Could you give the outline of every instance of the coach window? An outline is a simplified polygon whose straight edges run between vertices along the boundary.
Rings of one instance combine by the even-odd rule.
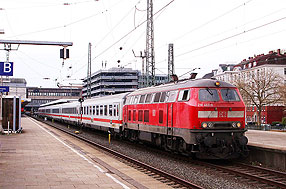
[[[131,121],[131,110],[129,110],[128,113],[128,120]]]
[[[119,116],[119,107],[120,106],[116,105],[116,116]]]
[[[102,117],[103,113],[103,105],[100,105],[100,114]]]
[[[99,107],[100,106],[96,105],[96,115],[99,115]]]
[[[116,116],[116,105],[113,105],[113,116]]]
[[[140,98],[139,103],[144,103],[145,97],[147,95],[141,95]]]
[[[178,91],[170,91],[168,94],[168,98],[167,102],[175,102],[176,100],[177,95]]]
[[[144,110],[144,122],[149,122],[149,110]]]
[[[189,89],[185,90],[181,90],[179,93],[178,101],[188,101],[189,99],[190,94],[189,93]]]
[[[136,110],[133,110],[133,121],[136,121]]]
[[[107,105],[104,105],[104,115],[107,116]]]
[[[154,98],[154,102],[159,102],[161,94],[161,92],[157,93],[156,93]]]
[[[112,116],[112,105],[109,105],[109,116]]]
[[[138,113],[138,121],[141,121],[142,123],[143,117],[143,110],[139,110]]]
[[[166,92],[162,92],[160,99],[160,102],[164,102],[166,98]]]
[[[147,94],[145,101],[145,103],[150,103],[152,100],[152,94]]]
[[[93,106],[93,115],[95,115],[95,106]]]

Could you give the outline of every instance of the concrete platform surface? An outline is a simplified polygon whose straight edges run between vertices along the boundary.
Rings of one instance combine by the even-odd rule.
[[[284,151],[286,151],[286,132],[268,131],[252,130],[248,130],[246,133],[246,138],[247,136],[249,141],[247,145],[260,147],[274,149]]]
[[[22,126],[24,130],[23,134],[0,135],[0,188],[65,188],[69,189],[74,188],[140,188],[170,188],[170,187],[150,177],[143,173],[136,170],[97,150],[91,146],[74,138],[60,132],[42,123],[33,120],[27,117],[22,117]]]

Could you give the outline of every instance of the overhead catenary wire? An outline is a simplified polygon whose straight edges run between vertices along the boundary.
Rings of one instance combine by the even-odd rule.
[[[286,17],[282,17],[282,18],[266,23],[252,28],[238,33],[224,38],[213,42],[202,46],[185,52],[178,55],[175,57],[179,57],[190,53],[207,47],[223,42],[230,39],[244,34],[250,32],[264,27],[269,25],[283,20],[286,19]]]
[[[91,60],[94,61],[94,60],[102,55],[118,43],[122,40],[128,36],[136,30],[145,23],[148,21],[146,20],[143,21],[137,26],[131,30],[119,39],[113,43],[104,50],[101,52],[96,56]],[[171,0],[170,2],[165,5],[153,14],[153,16],[157,15],[159,13],[169,6],[171,3],[175,1],[176,0]],[[75,73],[83,69],[87,64],[84,64],[83,66],[78,69]]]
[[[252,23],[257,21],[260,20],[265,19],[265,17],[268,17],[280,12],[281,12],[286,9],[286,8],[283,8],[272,12],[271,13],[264,16],[250,21],[242,25],[236,27],[235,29],[237,29],[238,29],[246,25],[252,24]],[[259,38],[262,38],[268,36],[275,35],[276,33],[280,33],[286,30],[281,30],[283,31],[280,31],[265,35],[262,37],[256,37],[252,39],[248,40],[244,42],[236,43],[232,45],[228,45],[227,47],[220,48],[219,50],[225,49],[225,48],[234,46],[239,44],[244,43],[255,40]],[[224,31],[207,38],[208,39],[210,39],[217,36],[222,34],[225,33],[230,32],[228,31],[235,30],[233,29],[225,31]],[[156,62],[157,65],[163,63],[164,63],[168,60],[165,58],[161,60]],[[203,54],[195,55],[197,56],[201,56],[206,53],[201,53]],[[204,40],[200,40],[200,42],[206,40],[206,39],[202,39]],[[210,51],[213,52],[218,50],[213,50],[215,51]],[[178,60],[178,58],[176,62],[180,61]],[[162,45],[160,48],[163,47]],[[181,47],[176,48],[178,49]],[[163,45],[166,46],[166,45],[167,44]],[[196,43],[195,41],[194,43]],[[208,52],[210,52],[209,50]],[[176,55],[175,57],[177,57]]]
[[[113,43],[105,49],[92,59],[93,60],[97,58],[102,55],[115,45],[121,41],[123,39],[132,33],[138,28],[143,25],[143,24],[147,22],[147,20],[145,20],[142,22],[137,26],[124,35],[119,39]],[[173,2],[176,0],[172,0],[164,6],[152,15],[154,16],[159,13],[167,7]]]
[[[44,32],[57,29],[64,28],[72,25],[86,20],[99,15],[104,13],[108,11],[109,10],[104,10],[106,11],[103,11],[99,13],[94,14],[87,17],[82,18],[77,20],[64,25],[52,27],[44,29],[31,32],[23,33],[24,34],[19,34],[12,36],[8,37],[10,38],[22,36],[27,35],[43,32]]]
[[[206,21],[206,22],[191,30],[187,32],[173,40],[174,41],[176,41],[191,33],[200,29],[221,18],[228,15],[229,14],[243,6],[244,6],[254,0],[250,0],[237,6],[227,11],[220,15],[219,15],[212,19],[208,21]]]
[[[97,47],[100,43],[101,45],[101,42],[105,40],[107,36],[109,36],[114,30],[115,29],[119,26],[126,17],[130,14],[133,9],[133,6],[122,19],[108,32],[100,41],[96,43]]]

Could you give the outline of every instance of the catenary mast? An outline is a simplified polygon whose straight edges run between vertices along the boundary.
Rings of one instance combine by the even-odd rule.
[[[147,83],[146,81],[146,86],[151,86],[155,84],[155,66],[154,39],[154,34],[153,15],[153,0],[147,0],[147,20],[146,39],[146,77]]]

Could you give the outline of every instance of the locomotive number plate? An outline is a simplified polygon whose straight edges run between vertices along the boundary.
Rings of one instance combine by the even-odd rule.
[[[227,116],[227,112],[225,111],[220,111],[219,113],[219,117],[224,118],[228,117]]]

